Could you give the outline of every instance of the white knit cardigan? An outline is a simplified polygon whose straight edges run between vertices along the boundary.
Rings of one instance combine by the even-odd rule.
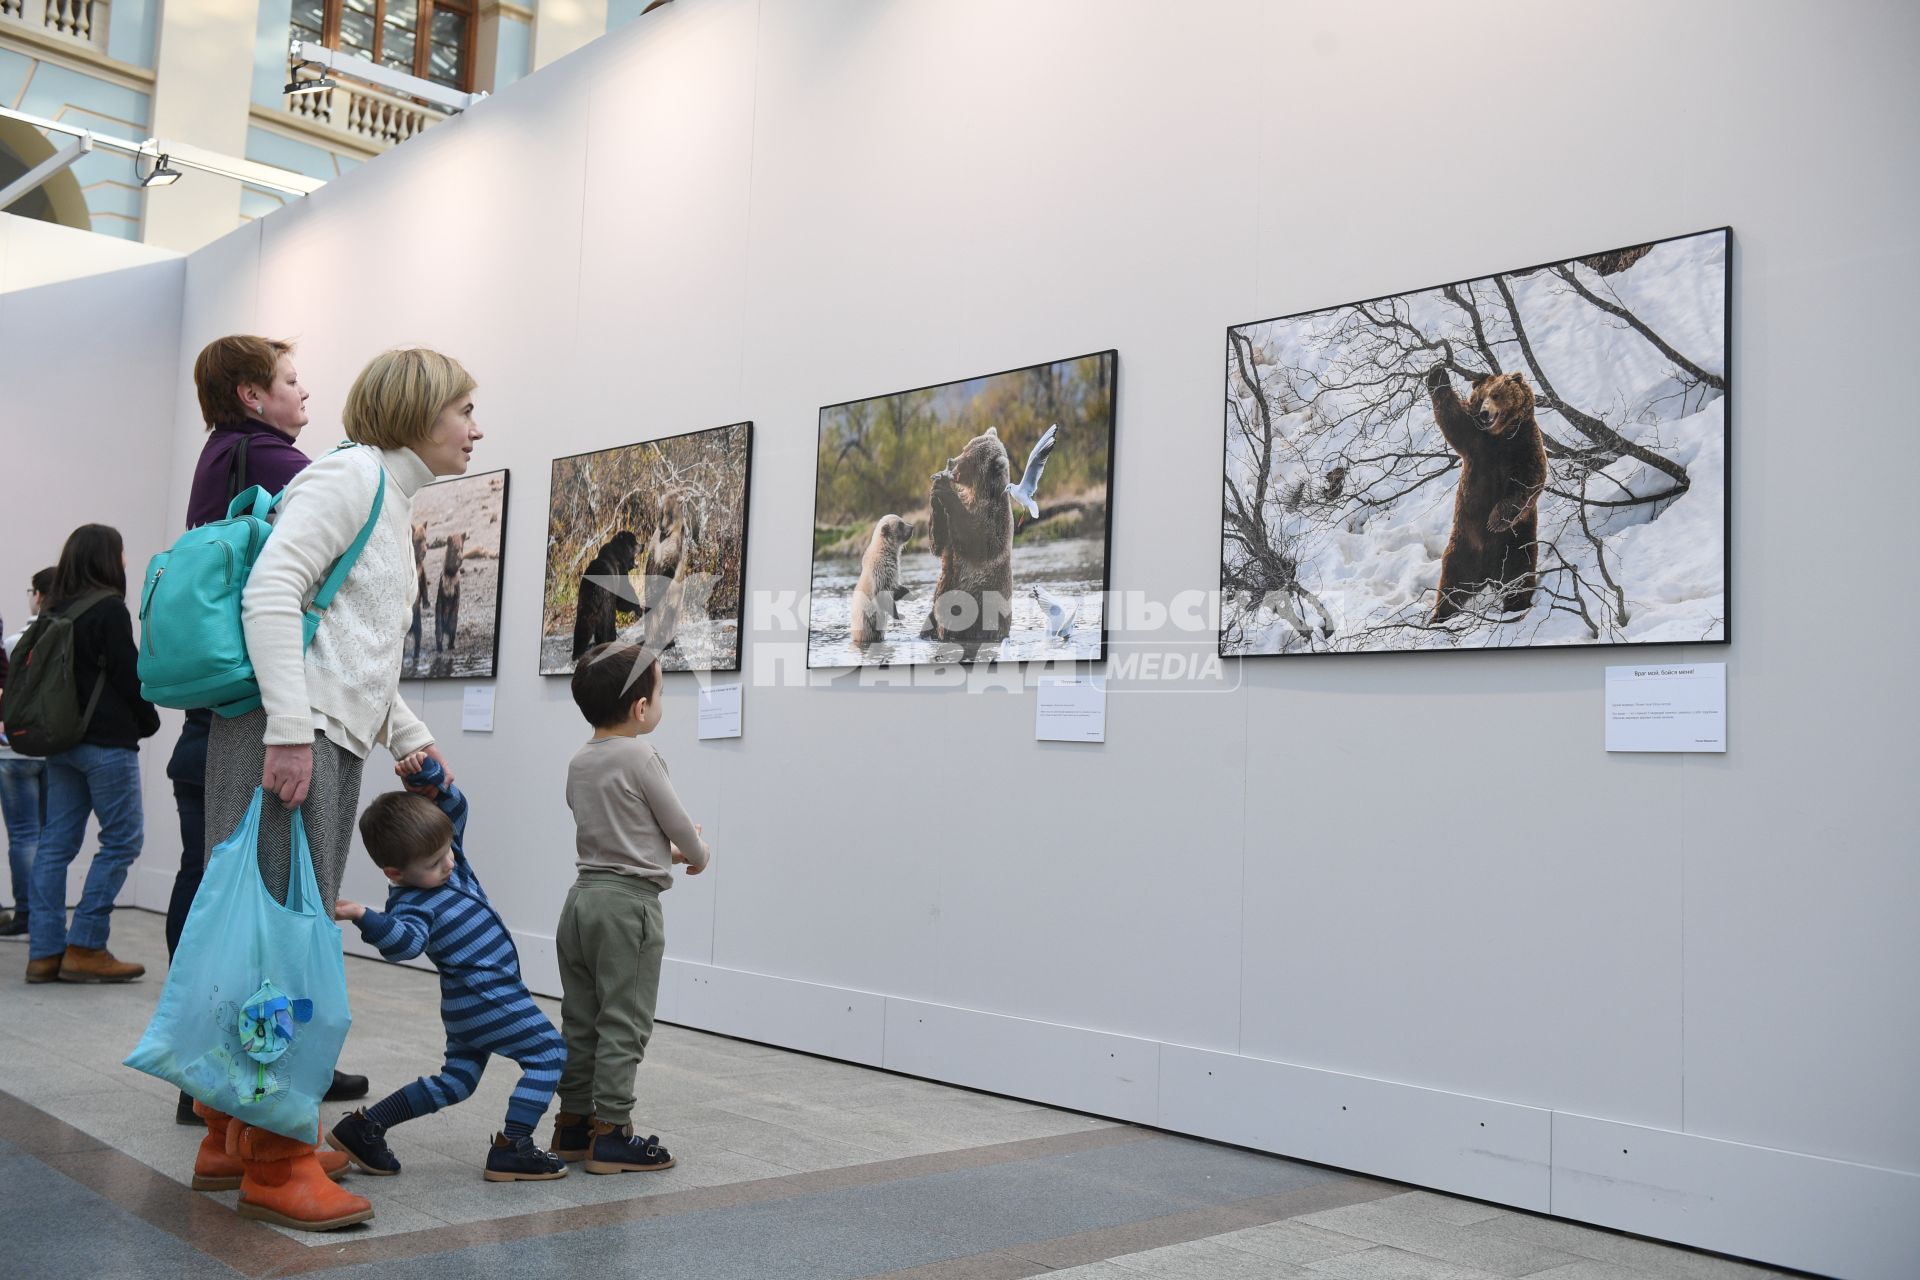
[[[357,446],[322,457],[288,483],[274,516],[274,530],[252,571],[243,598],[243,620],[249,654],[262,690],[267,745],[312,744],[316,729],[363,759],[380,742],[398,759],[432,743],[433,735],[399,697],[399,677],[417,582],[411,551],[410,524],[413,494],[434,477],[414,451]],[[368,519],[382,467],[387,481],[378,524],[319,625],[313,644],[302,654],[303,610]]]

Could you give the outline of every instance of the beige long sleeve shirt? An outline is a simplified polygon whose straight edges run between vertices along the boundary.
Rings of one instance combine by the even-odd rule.
[[[678,845],[693,869],[705,869],[711,852],[671,786],[665,760],[640,737],[610,737],[588,741],[568,764],[567,800],[576,822],[577,867],[582,870],[612,871],[650,881],[664,890],[672,885],[671,846]]]

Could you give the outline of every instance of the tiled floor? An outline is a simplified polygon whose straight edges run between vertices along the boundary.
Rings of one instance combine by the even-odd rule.
[[[671,1171],[492,1185],[479,1174],[517,1070],[497,1059],[468,1103],[394,1129],[389,1138],[406,1169],[398,1178],[348,1180],[377,1210],[373,1223],[327,1235],[278,1230],[237,1218],[234,1193],[200,1194],[186,1189],[197,1132],[173,1124],[171,1089],[118,1064],[139,1036],[158,992],[165,959],[158,916],[128,910],[115,915],[113,949],[153,969],[147,981],[117,988],[19,984],[25,947],[0,946],[0,1195],[11,1230],[0,1234],[0,1273],[33,1279],[311,1273],[466,1280],[475,1275],[720,1277],[918,1277],[924,1280],[1004,1280],[1050,1273],[1081,1280],[1232,1277],[1409,1280],[1708,1278],[1783,1274],[1710,1256],[1221,1146],[663,1025],[640,1075],[638,1118],[680,1158]],[[342,1065],[373,1077],[376,1094],[438,1068],[437,982],[430,975],[353,958],[347,966],[356,1020]]]

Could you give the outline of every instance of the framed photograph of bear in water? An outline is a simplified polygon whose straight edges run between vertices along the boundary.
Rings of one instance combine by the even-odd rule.
[[[1219,652],[1222,656],[1726,642],[1729,638],[1728,577],[1729,229],[1723,228],[1236,327],[1227,330]]]
[[[752,433],[751,421],[556,459],[552,467],[540,658],[542,675],[570,675],[580,655],[597,643],[618,639],[642,643],[659,653],[665,671],[735,671],[739,669]]]
[[[496,675],[501,596],[500,585],[506,523],[509,472],[505,469],[442,479],[419,489],[412,502],[411,547],[415,580],[415,602],[403,650],[402,679],[485,679]]]
[[[905,666],[930,662],[1097,660],[1105,656],[1117,351],[1107,351],[825,407],[820,410],[808,648],[809,667]]]

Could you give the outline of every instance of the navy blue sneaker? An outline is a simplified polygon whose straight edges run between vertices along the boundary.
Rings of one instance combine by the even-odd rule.
[[[508,1139],[504,1134],[497,1134],[489,1148],[483,1178],[488,1181],[503,1182],[530,1180],[551,1180],[565,1177],[569,1171],[566,1163],[557,1156],[536,1147],[529,1136]]]
[[[366,1173],[377,1176],[391,1176],[401,1173],[401,1165],[384,1139],[385,1127],[369,1118],[363,1108],[344,1115],[328,1134],[328,1144],[347,1155],[354,1165]]]
[[[551,1143],[552,1153],[569,1163],[577,1163],[587,1158],[591,1145],[591,1117],[562,1111],[556,1114],[554,1131]]]
[[[643,1139],[636,1138],[631,1123],[616,1129],[604,1122],[594,1121],[592,1128],[592,1144],[584,1166],[589,1174],[606,1174],[633,1171],[655,1171],[673,1167],[675,1160],[665,1148],[659,1145],[658,1135],[651,1135]]]

